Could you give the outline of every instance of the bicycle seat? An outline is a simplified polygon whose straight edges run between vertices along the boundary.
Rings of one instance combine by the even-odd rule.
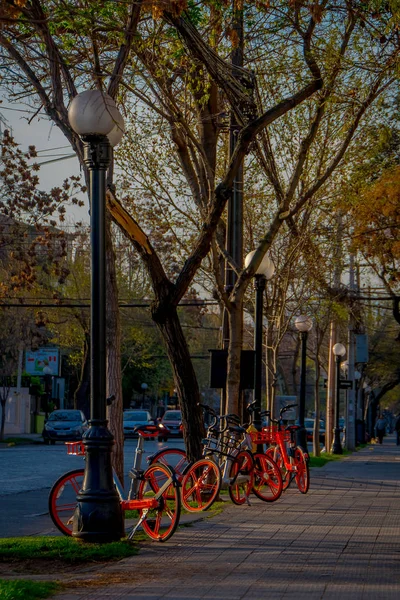
[[[158,426],[156,425],[146,424],[148,425],[139,425],[134,428],[133,432],[143,436],[144,437],[154,437],[158,435],[160,430]]]
[[[290,431],[294,431],[300,429],[300,426],[298,425],[289,425],[284,429]]]

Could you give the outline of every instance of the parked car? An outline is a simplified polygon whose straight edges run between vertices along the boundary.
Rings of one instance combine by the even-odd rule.
[[[135,427],[141,425],[154,424],[154,421],[151,415],[148,411],[142,410],[136,409],[138,410],[130,410],[124,411],[123,416],[123,430],[125,438],[132,437],[137,437],[137,435],[134,431]]]
[[[307,439],[308,443],[313,441],[313,436],[315,419],[305,419],[304,422],[307,433]],[[320,419],[319,426],[319,439],[320,443],[325,443],[325,435],[326,429],[325,422],[321,420]]]
[[[88,428],[88,424],[84,413],[79,410],[61,409],[53,411],[45,422],[44,428],[42,434],[43,439],[45,444],[55,444],[56,441],[78,441],[82,439],[82,435]]]
[[[160,432],[158,439],[158,441],[167,441],[169,436],[176,437],[183,437],[182,424],[182,417],[181,410],[167,410],[159,422]]]

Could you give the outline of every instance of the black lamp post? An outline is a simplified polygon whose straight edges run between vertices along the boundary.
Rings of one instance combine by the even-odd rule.
[[[49,405],[52,398],[51,399],[52,393],[52,370],[47,364],[43,369],[43,373],[45,385],[46,404],[45,415],[46,420],[48,417],[49,409]]]
[[[308,332],[312,329],[313,323],[310,317],[301,315],[295,319],[295,327],[300,332],[301,340],[301,359],[300,382],[299,409],[299,415],[298,419],[299,429],[297,430],[296,441],[297,445],[306,453],[308,453],[306,428],[304,424],[305,416],[306,394],[306,357]]]
[[[77,508],[74,515],[73,536],[91,542],[108,542],[118,540],[124,535],[123,517],[118,496],[113,481],[111,455],[114,439],[107,427],[106,410],[106,242],[106,173],[111,161],[111,145],[116,145],[121,139],[123,132],[123,120],[112,98],[98,90],[91,90],[82,93],[75,97],[69,109],[69,120],[74,131],[81,136],[84,142],[84,160],[89,172],[90,219],[91,233],[91,387],[89,428],[83,437],[86,458],[83,485],[77,496]]]
[[[146,391],[148,387],[147,383],[143,383],[141,384],[142,394],[142,404],[141,408],[144,408],[145,398]]]
[[[342,454],[343,452],[341,441],[339,422],[340,402],[340,366],[342,358],[346,355],[346,349],[344,345],[340,343],[338,343],[333,346],[333,352],[335,356],[336,368],[336,396],[335,419],[335,427],[333,432],[334,436],[332,447],[332,454]]]
[[[359,390],[360,392],[359,386],[362,375],[358,370],[354,370],[354,374],[355,396],[354,394],[355,401],[354,405],[355,425],[355,438],[356,446],[363,442],[361,442],[362,437],[361,432],[361,420],[359,417]]]
[[[262,342],[263,336],[263,299],[266,286],[266,281],[272,278],[275,270],[274,264],[268,256],[265,254],[255,274],[254,289],[255,287],[255,308],[254,331],[254,349],[255,353],[254,372],[254,394],[255,406],[253,423],[257,430],[261,432],[261,405],[262,383],[262,368],[263,346]],[[248,267],[256,251],[248,253],[245,259],[245,267]]]

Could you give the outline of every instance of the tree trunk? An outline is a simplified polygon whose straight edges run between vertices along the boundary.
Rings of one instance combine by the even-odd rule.
[[[188,346],[181,327],[176,307],[170,304],[166,310],[159,310],[159,305],[154,304],[152,308],[153,318],[165,342],[168,356],[173,370],[174,380],[182,413],[183,435],[189,460],[196,460],[201,457],[202,447],[201,441],[204,436],[204,426],[202,412],[198,405],[201,399],[197,379],[193,367]]]
[[[107,414],[109,421],[109,428],[114,437],[115,441],[112,456],[112,461],[113,467],[117,474],[119,479],[123,484],[124,450],[123,416],[122,376],[121,369],[121,340],[120,317],[118,302],[118,291],[116,278],[115,261],[115,253],[113,247],[111,235],[111,220],[107,217],[106,240],[107,284],[107,337],[106,341],[107,355],[107,395],[115,395],[115,399],[108,409]]]

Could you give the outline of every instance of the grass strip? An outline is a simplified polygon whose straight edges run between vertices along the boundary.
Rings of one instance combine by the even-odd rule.
[[[57,559],[72,564],[83,562],[98,561],[108,561],[119,560],[134,555],[138,553],[138,548],[130,542],[126,540],[102,544],[84,542],[70,537],[38,536],[40,537],[26,537],[4,538],[0,538],[0,561],[4,562],[9,560],[40,559]]]
[[[326,463],[339,460],[345,456],[352,453],[344,449],[341,455],[329,453],[323,453],[318,457],[310,453],[309,464],[310,467],[323,467]]]
[[[0,600],[38,600],[48,598],[61,588],[61,586],[55,582],[32,581],[28,580],[8,580],[0,579]]]

